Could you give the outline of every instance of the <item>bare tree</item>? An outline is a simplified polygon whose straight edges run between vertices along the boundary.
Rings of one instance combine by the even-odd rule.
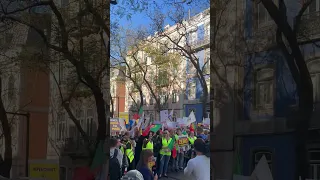
[[[299,38],[298,34],[300,26],[302,16],[313,0],[303,1],[301,8],[298,12],[295,18],[295,24],[291,26],[287,17],[287,13],[288,9],[285,1],[281,0],[279,2],[279,6],[277,6],[271,1],[265,0],[261,0],[261,2],[268,12],[271,17],[274,21],[277,27],[277,43],[283,54],[287,63],[293,78],[296,84],[299,101],[297,116],[296,126],[295,130],[296,138],[296,158],[297,158],[295,179],[299,179],[300,176],[303,179],[307,179],[309,163],[307,153],[307,134],[310,122],[313,112],[313,88],[311,79],[310,74],[308,69],[303,55],[301,51],[298,39]]]
[[[46,1],[30,1],[27,3],[19,1],[1,1],[1,6],[0,15],[2,24],[9,25],[16,23],[24,26],[39,35],[45,47],[39,51],[36,51],[32,54],[40,54],[40,57],[45,53],[45,58],[37,58],[38,62],[41,66],[50,64],[58,64],[72,69],[73,74],[80,83],[89,89],[89,94],[93,97],[98,117],[97,142],[104,141],[106,137],[110,134],[107,125],[107,120],[110,116],[110,103],[108,95],[102,92],[108,92],[109,83],[110,63],[108,59],[109,49],[109,33],[110,35],[108,10],[110,1],[96,1],[94,2],[86,0],[76,0],[63,5],[57,4],[55,1],[50,0]],[[77,126],[81,134],[85,136],[76,120],[69,111],[69,104],[72,103],[69,96],[62,98],[62,103],[70,117]],[[100,53],[94,57],[91,56],[94,47],[99,47],[94,50]],[[51,11],[51,17],[46,13]],[[42,12],[36,12],[39,10],[45,10]],[[106,87],[106,91],[102,88]]]

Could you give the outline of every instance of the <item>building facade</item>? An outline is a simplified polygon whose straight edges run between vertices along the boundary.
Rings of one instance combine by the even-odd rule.
[[[256,4],[251,1],[244,1],[245,12],[245,17],[255,17],[253,18],[246,18],[245,28],[247,40],[263,42],[264,40],[264,45],[260,46],[258,51],[244,56],[247,65],[244,69],[246,76],[242,76],[244,80],[244,118],[236,122],[236,134],[235,138],[238,145],[239,154],[242,158],[243,175],[250,175],[257,163],[264,154],[267,160],[274,179],[294,179],[296,162],[294,130],[295,114],[298,103],[296,86],[281,50],[277,47],[275,38],[276,26],[264,7],[260,4]],[[319,160],[320,148],[318,131],[319,127],[319,96],[320,49],[315,45],[319,36],[319,27],[311,24],[318,24],[318,19],[320,0],[315,0],[309,7],[303,16],[298,33],[300,46],[311,76],[313,84],[314,98],[314,110],[311,122],[308,138],[308,147],[310,162],[310,179],[319,179],[320,175],[318,162]],[[289,23],[294,22],[294,19],[301,7],[300,1],[286,1]],[[274,47],[271,51],[269,47]],[[276,5],[280,2],[275,1]]]
[[[126,69],[123,67],[118,67],[123,69],[111,69],[110,80],[110,91],[112,100],[111,107],[111,112],[113,112],[113,117],[119,117],[120,113],[125,113],[125,99],[126,93],[125,78],[126,80],[125,73],[124,75]]]
[[[1,55],[0,60],[2,65],[1,74],[1,91],[2,99],[12,133],[12,150],[13,162],[11,172],[11,177],[22,177],[27,175],[27,167],[28,160],[45,159],[47,154],[46,149],[48,130],[49,88],[49,78],[48,73],[43,70],[38,70],[36,62],[34,65],[32,59],[36,59],[31,55],[30,51],[36,53],[41,51],[47,53],[42,47],[44,47],[43,41],[37,35],[35,31],[25,26],[14,23],[13,25],[1,34],[0,41],[0,49]],[[4,141],[4,135],[1,130],[0,147],[0,152],[2,157],[4,157],[5,146]],[[44,14],[40,14],[32,18],[37,18],[39,22],[48,21],[48,17]],[[39,26],[40,29],[45,29],[49,27],[45,26]]]
[[[200,68],[203,73],[206,80],[206,85],[210,90],[209,66],[210,50],[209,52],[210,20],[209,8],[208,9],[184,21],[183,26],[186,28],[180,28],[179,24],[169,25],[165,26],[162,33],[155,32],[154,36],[150,36],[147,38],[147,42],[151,42],[156,49],[159,49],[159,52],[165,49],[166,53],[173,57],[174,61],[178,62],[178,65],[173,67],[169,65],[165,68],[161,67],[155,63],[155,58],[142,51],[137,54],[138,58],[145,60],[148,67],[148,75],[153,83],[152,87],[145,82],[141,83],[143,98],[143,109],[146,116],[150,118],[151,121],[160,121],[160,110],[169,110],[169,112],[173,111],[173,120],[184,117],[189,115],[191,111],[194,111],[198,122],[202,121],[203,117],[207,117],[209,112],[209,103],[207,103],[206,110],[207,114],[203,116],[202,97],[202,87],[196,74],[196,70],[192,62],[179,54],[177,48],[178,46],[185,48],[189,47],[195,57],[199,63]],[[126,86],[128,90],[126,97],[126,106],[130,114],[130,119],[138,111],[140,102],[140,93],[134,87],[131,78],[127,78]],[[153,81],[152,78],[157,79],[161,78],[161,84]],[[176,42],[172,42],[168,39],[174,39]],[[181,29],[183,29],[184,33],[180,33]],[[127,60],[132,62],[132,58]],[[207,102],[209,102],[209,97],[207,97]],[[160,105],[156,105],[158,100]],[[171,57],[162,57],[165,59]],[[131,91],[133,88],[136,91]]]

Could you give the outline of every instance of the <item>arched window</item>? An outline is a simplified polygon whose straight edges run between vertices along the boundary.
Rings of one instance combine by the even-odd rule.
[[[313,85],[313,90],[314,102],[320,102],[320,59],[316,59],[311,61],[307,64],[311,77]]]
[[[310,167],[309,168],[309,177],[307,178],[314,179],[320,179],[320,149],[311,149],[313,150],[309,150]]]
[[[255,98],[256,108],[261,108],[263,109],[272,108],[273,100],[273,92],[274,84],[273,86],[274,73],[273,69],[268,68],[257,70],[255,76],[256,84],[255,82],[256,87],[255,90],[256,90],[255,94]]]
[[[14,97],[15,93],[14,92],[14,86],[15,80],[13,75],[11,75],[8,80],[8,99],[9,101],[13,101],[15,100]]]
[[[262,157],[265,156],[267,162],[270,169],[271,173],[273,172],[273,151],[268,150],[264,149],[258,149],[254,151],[253,150],[252,159],[252,172],[253,172],[255,168],[258,164]]]

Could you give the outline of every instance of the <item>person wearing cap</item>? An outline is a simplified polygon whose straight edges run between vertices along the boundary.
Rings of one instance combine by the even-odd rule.
[[[143,175],[137,170],[131,170],[125,174],[121,179],[122,180],[144,180]]]

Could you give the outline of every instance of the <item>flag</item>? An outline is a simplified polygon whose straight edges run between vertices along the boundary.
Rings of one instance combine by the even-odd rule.
[[[142,115],[143,111],[142,106],[139,110],[138,114],[141,115]]]
[[[195,129],[195,123],[191,123],[190,126],[189,130],[191,131],[195,131],[196,127]]]
[[[168,146],[168,147],[171,151],[174,147],[175,141],[175,139],[174,136]]]
[[[187,135],[187,132],[185,131],[182,132],[183,135]]]
[[[170,121],[174,121],[172,120],[173,116],[173,108],[168,116],[168,118]]]
[[[172,157],[175,158],[177,157],[177,152],[176,148],[173,148],[172,153]]]
[[[92,162],[90,168],[92,171],[97,170],[95,169],[99,168],[105,163],[107,156],[103,149],[104,141],[100,141],[95,152],[95,154]]]
[[[194,113],[192,110],[189,116],[187,121],[187,125],[189,125],[194,122],[196,122],[196,118]]]
[[[144,120],[144,111],[139,119],[137,126],[138,127],[140,128]]]
[[[149,126],[143,131],[142,136],[147,136],[148,135],[150,131],[155,133],[155,131],[156,133],[159,129],[160,131],[161,125],[157,124],[156,125],[154,124]]]

